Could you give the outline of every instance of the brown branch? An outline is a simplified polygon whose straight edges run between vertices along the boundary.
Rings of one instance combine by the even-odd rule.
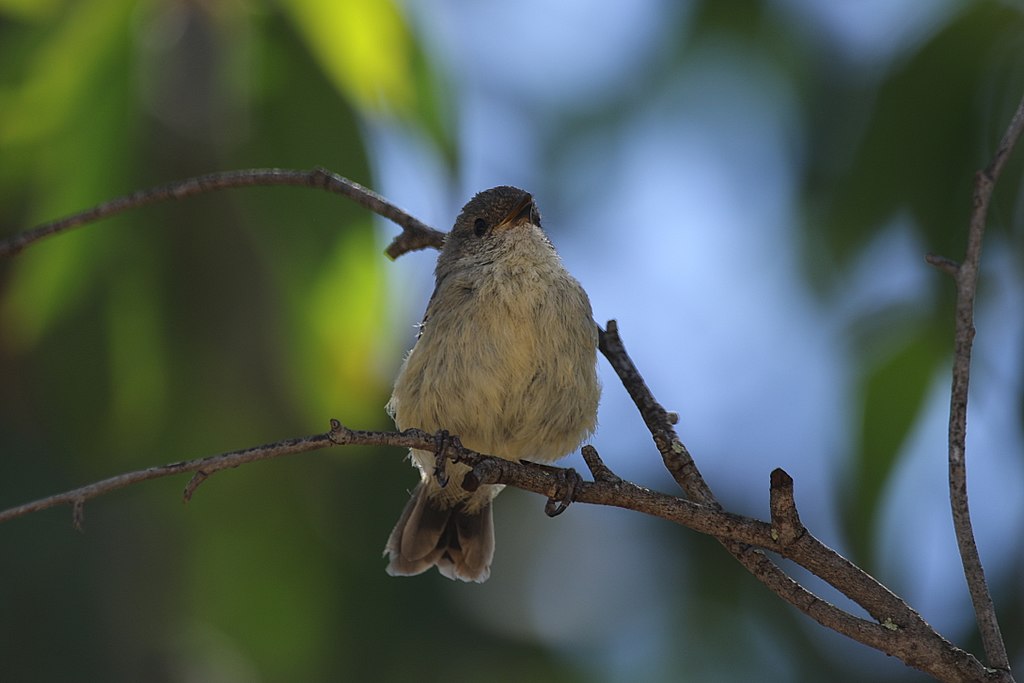
[[[621,483],[623,480],[613,473],[605,464],[594,447],[590,445],[586,445],[581,448],[581,454],[591,473],[595,481],[616,484]]]
[[[881,583],[814,537],[801,522],[795,503],[792,478],[780,468],[772,471],[770,492],[771,534],[785,549],[781,554],[829,583],[861,606],[874,618],[874,622],[859,620],[843,612],[844,619],[836,620],[835,615],[824,614],[828,621],[809,611],[804,610],[819,622],[857,641],[899,658],[906,663],[944,681],[971,681],[975,680],[1012,681],[1008,671],[989,671],[972,655],[956,647],[938,633],[914,610]]]
[[[605,474],[597,481],[577,484],[575,502],[619,507],[658,517],[712,536],[736,552],[753,574],[773,591],[823,625],[902,660],[943,680],[1011,680],[991,677],[974,657],[955,648],[924,623],[909,607],[880,584],[813,537],[799,522],[788,474],[775,474],[771,524],[654,491],[617,478],[601,466],[595,449],[587,453],[588,465]],[[68,503],[73,506],[75,523],[80,528],[84,502],[137,482],[191,472],[195,474],[183,493],[187,501],[199,483],[217,472],[247,463],[339,445],[373,445],[430,450],[437,446],[437,435],[413,429],[400,432],[352,431],[334,420],[328,432],[128,473],[0,512],[0,522]],[[453,438],[444,441],[447,457],[471,466],[477,483],[510,485],[549,497],[558,497],[563,481],[560,468],[510,461],[470,451]],[[862,604],[875,621],[854,616],[820,598],[796,583],[755,547],[768,550],[795,561]],[[780,518],[794,526],[793,532],[779,533]]]
[[[983,645],[989,666],[1009,672],[1009,661],[973,532],[968,500],[966,473],[966,423],[972,349],[975,332],[973,320],[982,245],[990,202],[997,181],[1024,128],[1024,99],[1022,99],[988,167],[976,173],[964,260],[961,264],[939,257],[929,257],[930,262],[955,276],[956,298],[954,352],[948,434],[948,465],[950,500],[956,538]]]
[[[386,253],[392,260],[408,252],[428,248],[439,248],[444,241],[444,233],[424,224],[368,188],[322,168],[310,170],[271,169],[251,169],[208,174],[138,191],[104,202],[84,211],[53,221],[45,223],[0,241],[0,258],[12,256],[43,239],[132,209],[170,200],[178,200],[219,190],[256,186],[296,186],[319,189],[342,195],[400,226],[403,230],[386,249]]]
[[[994,678],[975,657],[955,647],[935,631],[906,603],[871,576],[813,536],[800,522],[793,498],[791,477],[777,469],[772,478],[772,499],[773,524],[758,528],[759,532],[767,531],[772,543],[766,543],[762,537],[742,537],[738,534],[710,533],[754,576],[780,597],[822,625],[893,656],[943,681],[982,680],[1013,680],[1008,676]],[[691,499],[700,500],[704,509],[719,510],[720,506],[685,446],[681,442],[672,425],[671,415],[656,400],[626,351],[614,319],[599,333],[600,349],[617,373],[644,419],[668,470]],[[855,617],[814,595],[791,578],[758,548],[770,550],[792,560],[831,585],[865,609],[877,622],[872,622]],[[678,523],[700,530],[680,519],[672,519]]]
[[[794,482],[791,476],[779,467],[771,472],[769,509],[771,516],[773,537],[785,545],[789,545],[797,541],[806,530],[801,523],[795,503],[794,492]]]
[[[139,482],[190,472],[202,473],[202,480],[218,471],[228,468],[233,468],[246,463],[314,450],[332,445],[329,434],[319,434],[287,440],[206,457],[143,469],[114,476],[91,484],[0,511],[0,523],[35,512],[63,505],[73,505],[73,521],[76,528],[82,528],[84,502]],[[190,481],[183,497],[188,501],[197,484]]]
[[[992,670],[944,639],[903,601],[868,574],[819,541],[803,526],[796,508],[792,479],[780,469],[772,473],[769,523],[723,511],[673,426],[679,418],[659,405],[624,348],[614,320],[600,332],[600,347],[639,409],[667,468],[690,500],[653,492],[621,479],[612,473],[591,446],[582,452],[595,482],[575,481],[572,501],[620,507],[659,517],[715,537],[750,572],[776,594],[824,626],[891,655],[944,681],[977,680],[1012,681],[981,567],[968,568],[970,552],[961,551]],[[0,257],[12,255],[41,239],[132,208],[227,188],[261,185],[291,185],[318,188],[344,195],[404,228],[386,251],[393,259],[409,251],[443,245],[444,234],[426,226],[366,188],[322,169],[304,171],[256,169],[203,176],[134,193],[0,241]],[[333,420],[330,432],[123,474],[0,512],[0,522],[59,505],[71,505],[75,528],[82,528],[85,501],[137,482],[188,472],[194,473],[183,493],[186,502],[213,473],[245,463],[337,445],[382,445],[434,450],[439,436],[411,429],[400,433],[354,431]],[[978,175],[967,257],[962,265],[935,255],[928,262],[957,277],[957,344],[950,429],[950,471],[953,506],[959,540],[964,532],[977,559],[967,511],[963,450],[974,297],[984,220],[994,184],[1024,124],[1023,101],[991,165]],[[444,440],[446,456],[474,467],[466,482],[507,484],[549,497],[549,506],[565,495],[566,471],[553,467],[513,462],[469,451],[454,438]],[[872,616],[869,620],[849,613],[816,596],[787,575],[764,551],[790,559],[842,592]],[[982,603],[974,596],[979,585],[984,594]]]
[[[928,254],[924,257],[927,263],[953,277],[956,278],[959,270],[960,264],[953,260],[943,256],[934,254]]]
[[[677,435],[673,426],[678,420],[678,415],[665,410],[655,398],[633,362],[626,352],[619,334],[616,320],[609,320],[605,329],[599,328],[599,348],[616,372],[640,413],[651,434],[666,467],[677,483],[692,500],[712,506],[718,506],[716,499],[697,468],[692,457]]]

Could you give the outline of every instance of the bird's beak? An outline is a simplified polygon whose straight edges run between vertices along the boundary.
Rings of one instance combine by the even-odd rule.
[[[529,220],[532,214],[533,204],[532,194],[525,193],[523,198],[516,204],[508,214],[496,227],[496,229],[503,229],[513,227],[518,224],[524,219]]]

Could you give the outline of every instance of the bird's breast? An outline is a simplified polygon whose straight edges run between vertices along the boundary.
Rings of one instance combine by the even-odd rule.
[[[597,339],[589,302],[580,285],[560,267],[556,269],[527,269],[495,271],[473,280],[450,279],[441,285],[452,290],[436,292],[423,332],[399,376],[393,400],[398,428],[417,427],[431,431],[443,428],[459,436],[468,448],[505,457],[554,460],[573,449],[593,430],[599,391],[595,371]]]

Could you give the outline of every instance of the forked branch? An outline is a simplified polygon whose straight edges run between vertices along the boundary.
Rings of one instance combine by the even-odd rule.
[[[970,215],[965,256],[962,264],[940,256],[928,255],[927,262],[954,276],[956,288],[954,351],[948,434],[948,473],[950,500],[956,538],[983,645],[989,665],[996,669],[1009,671],[1009,661],[973,531],[968,501],[966,466],[966,428],[971,360],[974,336],[974,310],[982,246],[989,208],[995,185],[1024,129],[1024,99],[1022,99],[988,166],[975,174],[972,210]]]
[[[614,321],[600,335],[600,347],[640,411],[664,463],[688,499],[653,492],[615,476],[592,447],[586,447],[583,455],[595,481],[578,483],[573,497],[577,502],[615,506],[659,517],[715,537],[741,564],[777,595],[821,624],[899,659],[943,681],[1012,681],[1008,660],[974,541],[966,496],[965,439],[967,397],[973,336],[973,310],[984,227],[994,185],[1024,127],[1023,99],[990,165],[977,174],[966,256],[962,265],[940,256],[928,256],[928,262],[955,276],[957,288],[955,347],[949,433],[950,496],[958,541],[990,668],[942,637],[910,607],[878,581],[822,543],[803,524],[797,511],[792,478],[780,469],[772,473],[769,501],[770,523],[723,511],[673,427],[674,417],[657,402],[625,350]],[[414,250],[442,246],[444,234],[420,222],[370,190],[326,170],[251,169],[203,176],[129,194],[57,221],[41,225],[0,242],[0,257],[10,256],[47,237],[137,207],[222,189],[249,186],[289,185],[323,189],[343,195],[403,227],[386,252],[393,258]],[[184,497],[188,501],[201,483],[217,472],[246,463],[338,445],[382,445],[433,450],[436,436],[413,429],[398,433],[354,431],[333,420],[329,432],[127,473],[0,512],[0,522],[59,505],[71,505],[74,525],[81,528],[86,501],[135,483],[188,472],[194,474],[185,486]],[[453,440],[446,446],[448,458],[473,466],[471,481],[510,485],[553,498],[560,495],[559,469],[514,462],[469,451]],[[870,619],[850,613],[820,598],[787,575],[764,551],[790,559],[842,592],[866,611]]]
[[[771,523],[723,511],[713,498],[703,503],[652,491],[614,475],[590,446],[584,455],[595,481],[578,483],[574,498],[576,502],[619,507],[658,517],[715,537],[759,580],[778,595],[822,625],[893,656],[943,681],[985,680],[1011,682],[1007,671],[989,671],[973,656],[957,648],[936,632],[909,606],[872,577],[815,538],[799,520],[791,478],[779,469],[773,473],[770,501]],[[0,522],[59,505],[71,505],[76,526],[80,527],[85,501],[141,481],[192,472],[183,496],[188,501],[199,485],[218,472],[241,464],[333,446],[370,445],[432,450],[438,442],[435,435],[413,429],[400,432],[376,432],[352,430],[333,420],[328,432],[128,473],[0,512]],[[446,457],[471,466],[476,483],[509,485],[556,499],[560,494],[563,480],[559,468],[514,462],[471,451],[454,439],[446,440]],[[870,613],[871,619],[849,613],[812,593],[785,573],[764,551],[769,551],[794,561],[842,592]],[[614,320],[602,334],[602,348],[614,368],[636,370],[620,339]],[[686,451],[667,423],[667,414],[654,441],[664,440],[673,458]],[[657,415],[657,403],[636,371],[634,379],[643,385],[633,398]],[[684,481],[703,481],[693,462],[674,471],[690,470]]]

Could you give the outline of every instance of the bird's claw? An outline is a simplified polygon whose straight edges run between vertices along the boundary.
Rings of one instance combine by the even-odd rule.
[[[582,478],[573,468],[562,469],[555,469],[554,476],[557,486],[555,495],[549,497],[545,505],[545,513],[550,517],[558,516],[566,510],[575,500],[577,489],[583,482]]]
[[[446,430],[440,430],[435,435],[435,462],[434,477],[440,487],[443,488],[447,486],[449,479],[446,467],[447,459],[447,449],[452,438]]]

